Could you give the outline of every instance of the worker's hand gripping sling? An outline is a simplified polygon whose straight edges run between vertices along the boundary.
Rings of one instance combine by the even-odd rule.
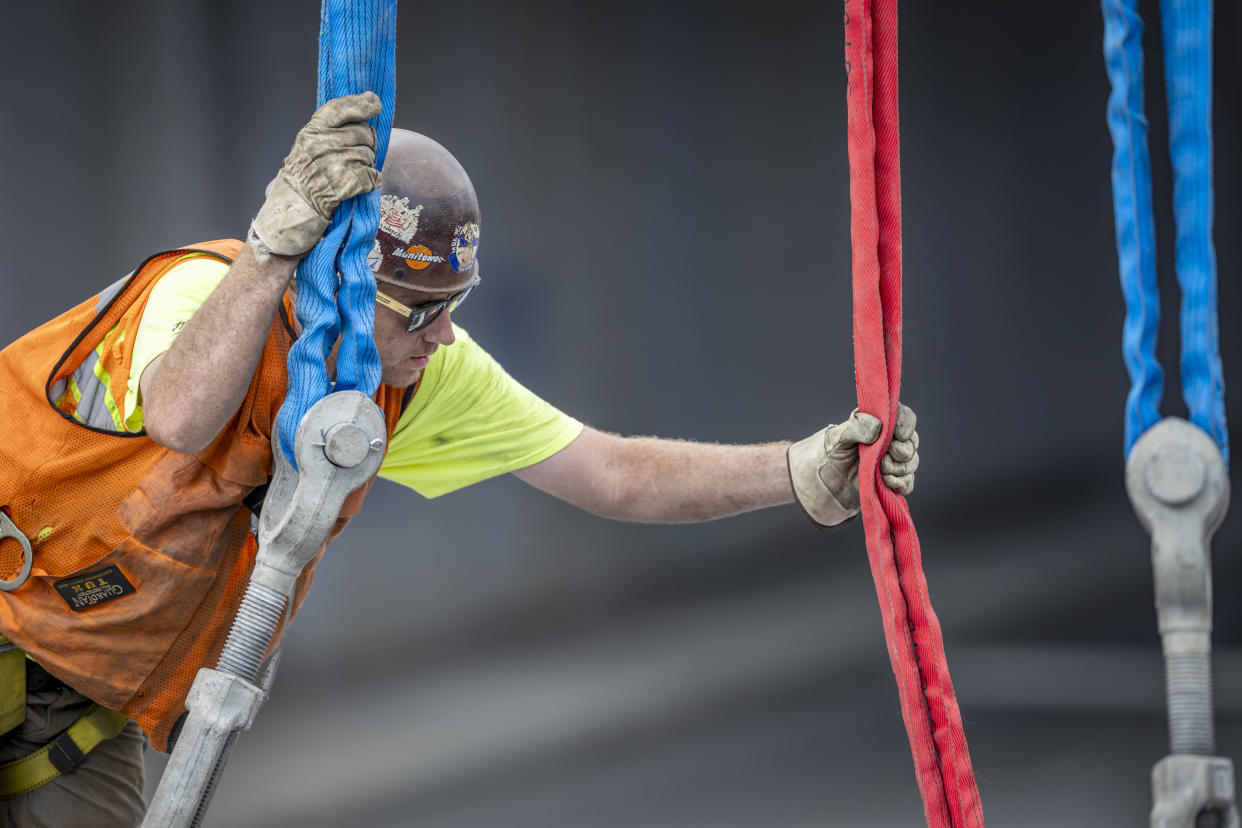
[[[257,556],[247,589],[215,670],[201,669],[187,697],[188,714],[143,825],[147,828],[177,828],[200,825],[236,734],[250,727],[269,687],[275,659],[261,673],[303,567],[322,549],[348,494],[375,476],[386,449],[385,417],[372,399],[380,380],[380,364],[373,340],[375,282],[366,261],[379,221],[379,191],[343,202],[321,241],[298,268],[297,313],[303,332],[289,356],[289,389],[273,436],[275,469],[262,512]],[[392,122],[395,93],[395,0],[322,0],[318,105],[332,98],[371,90],[380,96],[384,111],[373,122],[377,132],[376,164],[382,166]],[[335,385],[329,378],[324,361],[340,333]]]
[[[845,0],[845,22],[854,309],[854,337],[859,409],[882,419],[884,432],[873,444],[860,447],[859,490],[869,558],[881,608],[885,632],[928,824],[937,828],[982,828],[982,808],[943,648],[939,624],[930,602],[918,540],[905,499],[882,484],[878,466],[891,440],[899,402],[901,351],[901,219],[897,83],[897,41],[896,0]]]
[[[1191,421],[1159,417],[1164,375],[1155,353],[1160,307],[1156,276],[1154,215],[1143,97],[1142,23],[1135,0],[1103,0],[1105,58],[1112,89],[1107,116],[1115,147],[1112,174],[1119,268],[1127,309],[1122,348],[1132,382],[1125,419],[1126,485],[1139,520],[1151,535],[1158,624],[1165,660],[1170,754],[1153,766],[1151,828],[1239,828],[1232,761],[1215,755],[1210,657],[1212,596],[1209,540],[1227,512],[1229,490],[1227,473],[1228,451],[1222,369],[1217,340],[1216,269],[1211,233],[1213,206],[1211,147],[1211,0],[1163,0],[1161,4],[1176,230],[1175,263],[1181,293],[1182,385]]]

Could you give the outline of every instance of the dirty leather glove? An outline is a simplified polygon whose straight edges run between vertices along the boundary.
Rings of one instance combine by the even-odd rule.
[[[914,488],[914,476],[919,464],[918,450],[919,438],[915,429],[917,420],[916,416],[912,409],[899,403],[898,414],[893,437],[888,449],[880,464],[881,477],[884,483],[894,492],[904,495],[910,494]]]
[[[252,223],[252,236],[270,252],[281,257],[298,258],[311,250],[321,237],[338,205],[353,196],[374,190],[380,183],[380,174],[375,167],[376,132],[365,121],[381,112],[381,101],[372,91],[331,100],[320,107],[297,135],[291,150],[268,192],[267,199]]]
[[[844,423],[830,426],[790,446],[788,453],[789,470],[796,499],[809,519],[821,529],[836,528],[860,514],[858,486],[859,461],[857,445],[873,443],[881,433],[881,424],[877,417],[856,411]],[[899,404],[898,417],[890,447],[881,461],[881,478],[892,490],[901,494],[909,494],[913,489],[914,473],[918,466],[916,420],[913,410]]]

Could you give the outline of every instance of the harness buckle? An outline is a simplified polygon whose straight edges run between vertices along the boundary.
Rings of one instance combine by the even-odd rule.
[[[26,536],[12,521],[4,511],[0,509],[0,542],[5,538],[11,538],[15,540],[22,546],[24,560],[21,570],[16,577],[10,580],[0,579],[0,591],[12,591],[22,586],[30,576],[32,569],[32,550],[30,542]]]
[[[86,755],[66,730],[62,733],[50,744],[47,756],[53,767],[62,775],[70,773],[85,760]]]

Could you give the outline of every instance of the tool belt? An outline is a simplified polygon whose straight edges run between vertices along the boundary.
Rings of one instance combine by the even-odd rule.
[[[118,735],[129,720],[121,714],[94,703],[76,721],[49,743],[27,755],[0,765],[0,801],[32,791],[63,774],[71,773],[99,744]],[[30,659],[0,634],[0,740],[25,721],[27,693],[58,687],[62,684]]]

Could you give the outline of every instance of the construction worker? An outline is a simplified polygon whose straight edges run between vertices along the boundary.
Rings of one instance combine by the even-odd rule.
[[[369,119],[380,113],[379,98],[368,93],[328,101],[299,133],[244,242],[227,240],[156,254],[119,282],[0,351],[0,416],[7,425],[0,458],[0,688],[0,824],[31,826],[135,825],[143,815],[143,733],[159,751],[175,742],[186,693],[199,667],[215,665],[256,551],[252,525],[273,469],[272,426],[288,385],[286,354],[298,334],[291,278],[342,201],[381,186]],[[653,522],[701,521],[795,501],[820,528],[836,527],[859,514],[857,445],[878,439],[880,420],[857,412],[795,444],[725,445],[618,436],[581,424],[516,383],[450,317],[479,285],[480,214],[474,190],[464,170],[444,148],[421,135],[394,129],[383,173],[379,230],[368,260],[378,285],[374,338],[383,368],[376,400],[385,415],[390,445],[379,473],[430,498],[505,472],[593,513],[622,520]],[[902,494],[911,492],[918,461],[914,414],[903,405],[881,468],[885,484]],[[358,510],[370,482],[347,498],[336,531]],[[313,577],[315,559],[304,572],[293,601],[295,613]]]

